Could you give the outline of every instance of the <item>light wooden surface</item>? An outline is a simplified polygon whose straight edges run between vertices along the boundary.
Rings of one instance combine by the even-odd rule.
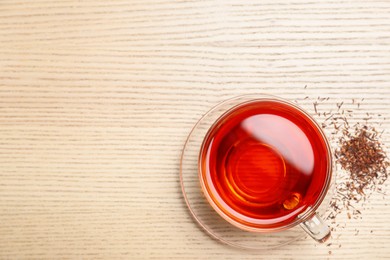
[[[357,121],[371,113],[380,113],[386,118],[380,128],[390,129],[390,1],[299,1],[283,0],[261,1],[170,1],[166,0],[146,1],[96,1],[1,0],[0,5],[0,259],[94,259],[98,258],[153,259],[285,259],[296,258],[373,259],[390,257],[389,195],[375,193],[363,206],[361,219],[349,221],[344,213],[336,220],[346,227],[335,231],[331,246],[319,245],[308,239],[274,250],[253,253],[232,249],[213,240],[193,222],[182,198],[179,182],[179,158],[183,144],[191,128],[202,115],[218,102],[236,95],[248,93],[270,93],[289,99],[331,97],[324,109],[332,108],[336,101],[365,98],[355,117]],[[389,148],[390,133],[387,129],[382,138]],[[301,101],[303,106],[313,113],[310,101]]]

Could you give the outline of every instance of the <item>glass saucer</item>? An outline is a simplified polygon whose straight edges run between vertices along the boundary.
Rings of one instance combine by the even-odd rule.
[[[198,158],[201,146],[204,138],[209,129],[218,118],[228,110],[241,103],[253,100],[265,98],[278,98],[267,95],[246,95],[227,100],[217,105],[204,115],[194,126],[187,139],[182,152],[180,168],[180,182],[184,198],[189,209],[196,222],[211,236],[219,241],[234,247],[245,249],[260,250],[275,248],[285,245],[303,238],[307,236],[303,229],[298,225],[284,231],[268,233],[259,233],[244,231],[234,226],[222,218],[210,205],[202,192],[198,176]],[[334,178],[332,178],[331,186],[326,196],[317,211],[324,220],[326,220],[326,210],[330,203],[334,187]]]

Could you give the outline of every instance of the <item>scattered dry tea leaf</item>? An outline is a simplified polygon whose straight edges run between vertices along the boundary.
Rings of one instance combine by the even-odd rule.
[[[359,198],[365,195],[365,189],[375,189],[375,185],[382,184],[388,177],[387,167],[390,165],[385,151],[382,144],[378,139],[378,133],[375,128],[370,127],[366,125],[356,125],[353,133],[350,133],[350,129],[344,129],[343,136],[339,139],[340,147],[335,152],[336,159],[343,169],[347,170],[350,175],[345,184],[346,188],[346,194],[348,198],[357,200]]]

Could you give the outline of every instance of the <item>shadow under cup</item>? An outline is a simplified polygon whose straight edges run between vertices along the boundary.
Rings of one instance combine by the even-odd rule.
[[[209,203],[219,215],[235,226],[246,231],[261,232],[274,232],[288,229],[299,224],[315,239],[321,242],[330,236],[329,228],[319,219],[315,212],[322,201],[329,187],[332,171],[332,155],[327,140],[318,124],[304,111],[290,102],[274,98],[247,101],[237,105],[225,112],[211,127],[204,138],[199,155],[199,178],[203,192]]]

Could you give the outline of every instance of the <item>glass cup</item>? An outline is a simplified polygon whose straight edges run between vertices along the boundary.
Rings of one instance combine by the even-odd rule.
[[[201,189],[209,204],[213,208],[215,212],[230,224],[246,232],[261,233],[266,234],[287,231],[299,226],[316,241],[323,242],[327,240],[330,236],[330,230],[326,223],[322,220],[317,211],[328,192],[332,178],[332,155],[328,140],[319,125],[308,113],[296,105],[286,100],[274,96],[266,95],[247,95],[234,98],[226,101],[218,105],[207,113],[201,121],[208,117],[216,120],[208,125],[204,123],[204,127],[209,127],[207,133],[203,128],[203,141],[199,150],[198,163],[198,168],[199,180]],[[316,133],[316,138],[323,142],[325,151],[322,156],[326,159],[326,168],[323,173],[324,177],[319,194],[315,196],[315,201],[305,206],[286,222],[281,224],[277,223],[269,226],[265,225],[256,225],[247,221],[241,221],[240,217],[229,211],[230,207],[221,194],[219,194],[215,187],[211,187],[212,181],[210,175],[207,171],[211,171],[205,165],[205,150],[212,149],[205,144],[209,143],[211,137],[218,139],[213,134],[218,131],[231,120],[234,120],[234,116],[241,116],[238,114],[234,115],[241,107],[245,113],[247,107],[260,105],[258,104],[267,104],[272,105],[273,109],[279,106],[284,109],[290,109],[291,113],[296,117],[301,117]],[[183,192],[186,197],[183,184],[182,182]],[[187,204],[191,208],[186,198]],[[195,127],[201,127],[200,124]]]

